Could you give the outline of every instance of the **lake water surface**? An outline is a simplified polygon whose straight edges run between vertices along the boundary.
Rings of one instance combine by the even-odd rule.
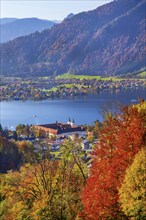
[[[85,96],[83,97],[79,97],[60,99],[51,99],[43,101],[13,101],[7,102],[5,101],[1,102],[1,123],[4,129],[6,127],[12,130],[16,125],[21,123],[26,124],[39,124],[56,122],[57,121],[62,122],[66,122],[70,116],[71,120],[74,118],[76,124],[88,124],[92,123],[96,120],[102,121],[102,108],[111,110],[115,108],[115,104],[120,103],[123,105],[128,104],[132,104],[131,100],[141,98],[146,99],[145,91],[142,87],[138,89],[130,90],[125,90],[117,92],[112,93],[109,91],[105,91],[99,94]]]

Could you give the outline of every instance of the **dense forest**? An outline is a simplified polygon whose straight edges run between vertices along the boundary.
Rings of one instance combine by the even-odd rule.
[[[56,25],[49,30],[46,30],[41,33],[37,32],[27,36],[14,39],[14,40],[0,45],[1,57],[1,74],[8,76],[45,76],[62,74],[67,72],[76,74],[97,75],[106,76],[133,73],[145,67],[145,54],[144,50],[145,46],[145,0],[131,0],[125,1],[121,0],[117,0],[99,7],[94,10],[80,13]]]
[[[91,161],[87,161],[83,153],[78,136],[72,142],[69,138],[61,147],[61,156],[60,160],[55,160],[50,157],[49,148],[45,151],[34,152],[33,147],[30,143],[23,141],[13,141],[7,140],[6,132],[0,129],[1,135],[0,149],[1,181],[0,196],[1,202],[0,217],[4,220],[16,220],[20,219],[37,220],[60,220],[90,220],[111,219],[109,220],[126,219],[143,220],[146,218],[145,201],[145,178],[146,166],[145,161],[146,153],[145,148],[146,138],[145,122],[146,124],[146,102],[142,101],[139,104],[125,107],[120,109],[118,113],[113,115],[109,112],[105,116],[103,124],[96,122],[94,127],[90,127],[90,134],[99,138],[94,148]]]

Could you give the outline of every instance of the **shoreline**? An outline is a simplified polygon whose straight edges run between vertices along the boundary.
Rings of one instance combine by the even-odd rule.
[[[115,89],[117,88],[107,89],[103,89],[96,91],[91,91],[91,90],[86,93],[74,94],[67,94],[65,95],[61,93],[57,94],[59,95],[54,95],[49,97],[37,99],[31,98],[21,99],[23,98],[13,98],[7,99],[9,98],[5,99],[7,98],[0,99],[0,102],[9,102],[16,101],[20,102],[18,101],[26,102],[30,101],[30,102],[34,101],[38,102],[40,101],[55,100],[59,99],[62,100],[66,100],[75,99],[77,97],[86,97],[90,95],[97,95],[108,91],[109,92],[113,93],[117,93],[121,91],[125,91],[129,92],[127,91],[138,90],[140,89],[145,90],[146,88],[146,86],[145,85],[141,85],[143,86],[139,86],[130,88],[119,88]]]

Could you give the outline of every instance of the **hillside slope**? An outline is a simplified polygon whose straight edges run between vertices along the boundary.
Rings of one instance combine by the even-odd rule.
[[[35,33],[25,37],[21,37],[7,43],[1,45],[1,70],[2,74],[7,75],[54,75],[61,74],[65,72],[69,72],[77,74],[100,75],[115,75],[129,72],[133,72],[144,67],[145,67],[145,57],[144,53],[145,41],[145,12],[146,0],[131,0],[125,1],[121,0],[117,0],[102,6],[94,10],[78,14],[69,19],[65,19],[62,23],[56,25],[50,30],[46,30],[41,33]]]

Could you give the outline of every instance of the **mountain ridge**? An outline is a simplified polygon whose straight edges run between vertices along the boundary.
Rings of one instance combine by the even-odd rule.
[[[1,43],[6,42],[10,40],[12,40],[18,37],[28,35],[34,32],[38,31],[42,32],[40,31],[51,28],[54,24],[55,26],[55,22],[47,20],[40,19],[33,17],[31,18],[27,18],[17,19],[7,18],[8,21],[4,20],[4,24],[3,22],[0,27],[1,29]]]
[[[134,0],[124,1],[118,0],[101,6],[94,10],[77,14],[69,19],[65,19],[62,23],[56,25],[50,30],[46,30],[40,33],[32,34],[26,37],[22,37],[18,38],[13,41],[1,45],[1,51],[2,55],[1,57],[2,73],[5,75],[30,75],[34,76],[49,75],[57,75],[66,72],[70,72],[76,74],[101,75],[111,75],[124,74],[127,72],[133,72],[142,68],[145,67],[145,61],[144,50],[145,42],[144,38],[145,34],[145,0]]]
[[[10,23],[18,19],[19,18],[13,18],[3,17],[5,18],[0,18],[0,24],[2,25],[3,24]]]

